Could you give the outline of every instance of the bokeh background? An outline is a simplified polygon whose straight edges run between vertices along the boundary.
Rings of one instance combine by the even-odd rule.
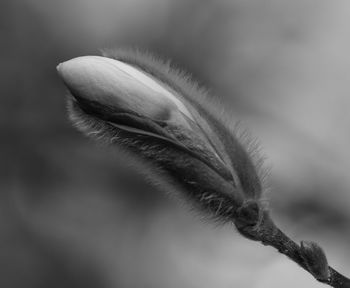
[[[195,214],[151,186],[125,166],[118,151],[101,148],[75,131],[67,120],[65,105],[65,90],[54,69],[58,63],[77,56],[99,54],[99,49],[107,47],[134,46],[149,50],[166,58],[171,58],[176,65],[190,71],[200,83],[211,89],[213,97],[220,97],[232,114],[259,139],[272,170],[269,197],[273,216],[279,225],[295,240],[315,240],[324,248],[331,264],[345,274],[350,274],[350,71],[350,2],[346,0],[262,0],[67,0],[55,1],[33,0],[1,0],[0,5],[1,60],[0,133],[0,287],[9,288],[71,287],[170,288],[225,288],[324,287],[301,269],[272,249],[242,238],[229,226],[218,227],[212,223],[204,222]]]

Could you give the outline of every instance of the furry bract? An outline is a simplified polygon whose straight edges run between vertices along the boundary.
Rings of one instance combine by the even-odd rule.
[[[260,198],[263,192],[262,177],[264,173],[260,166],[260,161],[255,152],[244,148],[249,144],[246,136],[237,136],[234,124],[208,93],[182,72],[171,67],[170,63],[159,60],[149,55],[136,52],[114,51],[104,53],[104,56],[89,56],[79,57],[60,64],[57,70],[70,91],[69,104],[70,117],[77,127],[88,135],[111,144],[120,146],[153,166],[156,171],[163,171],[173,186],[184,195],[192,200],[193,205],[224,222],[233,221],[244,214],[238,212],[240,207],[249,207],[245,213],[250,226],[256,224],[261,214]]]

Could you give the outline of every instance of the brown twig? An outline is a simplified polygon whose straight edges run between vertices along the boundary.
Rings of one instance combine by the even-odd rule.
[[[317,281],[327,284],[335,288],[350,288],[350,280],[328,265],[327,259],[322,249],[315,242],[303,242],[299,245],[292,240],[275,225],[267,212],[263,212],[260,220],[254,225],[245,225],[241,222],[235,223],[239,231],[245,236],[253,240],[258,241],[265,245],[271,246],[275,248],[281,253],[285,255],[314,276]]]

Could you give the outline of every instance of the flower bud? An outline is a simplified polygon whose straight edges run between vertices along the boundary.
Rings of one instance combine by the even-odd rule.
[[[194,83],[190,81],[179,71],[172,69],[169,65],[143,54],[134,53],[117,55],[110,53],[107,57],[91,56],[79,57],[60,64],[57,68],[59,74],[68,88],[71,96],[68,100],[70,117],[78,129],[100,141],[128,150],[141,161],[151,165],[148,171],[150,178],[156,178],[157,183],[159,179],[167,178],[168,183],[189,198],[195,206],[224,221],[231,221],[239,214],[241,222],[250,226],[260,208],[250,205],[251,209],[239,209],[245,202],[250,200],[258,206],[262,190],[261,183],[252,159],[232,130],[228,128],[225,121],[215,109],[216,104],[210,103],[208,95]]]

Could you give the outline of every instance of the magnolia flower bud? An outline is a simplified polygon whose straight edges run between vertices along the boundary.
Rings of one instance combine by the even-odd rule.
[[[258,203],[262,188],[255,166],[237,138],[211,110],[211,106],[206,104],[207,95],[169,67],[146,56],[137,54],[130,57],[119,56],[110,58],[106,57],[92,56],[79,57],[60,64],[56,69],[71,93],[70,104],[70,116],[82,131],[100,140],[106,139],[110,144],[115,144],[129,150],[156,168],[166,172],[171,182],[188,196],[199,206],[219,218],[232,221],[238,214],[238,209],[247,201],[258,204],[245,206],[248,214],[259,213],[260,206]],[[254,225],[251,218],[246,225]],[[244,222],[240,213],[240,226]],[[247,207],[255,207],[251,212]]]

